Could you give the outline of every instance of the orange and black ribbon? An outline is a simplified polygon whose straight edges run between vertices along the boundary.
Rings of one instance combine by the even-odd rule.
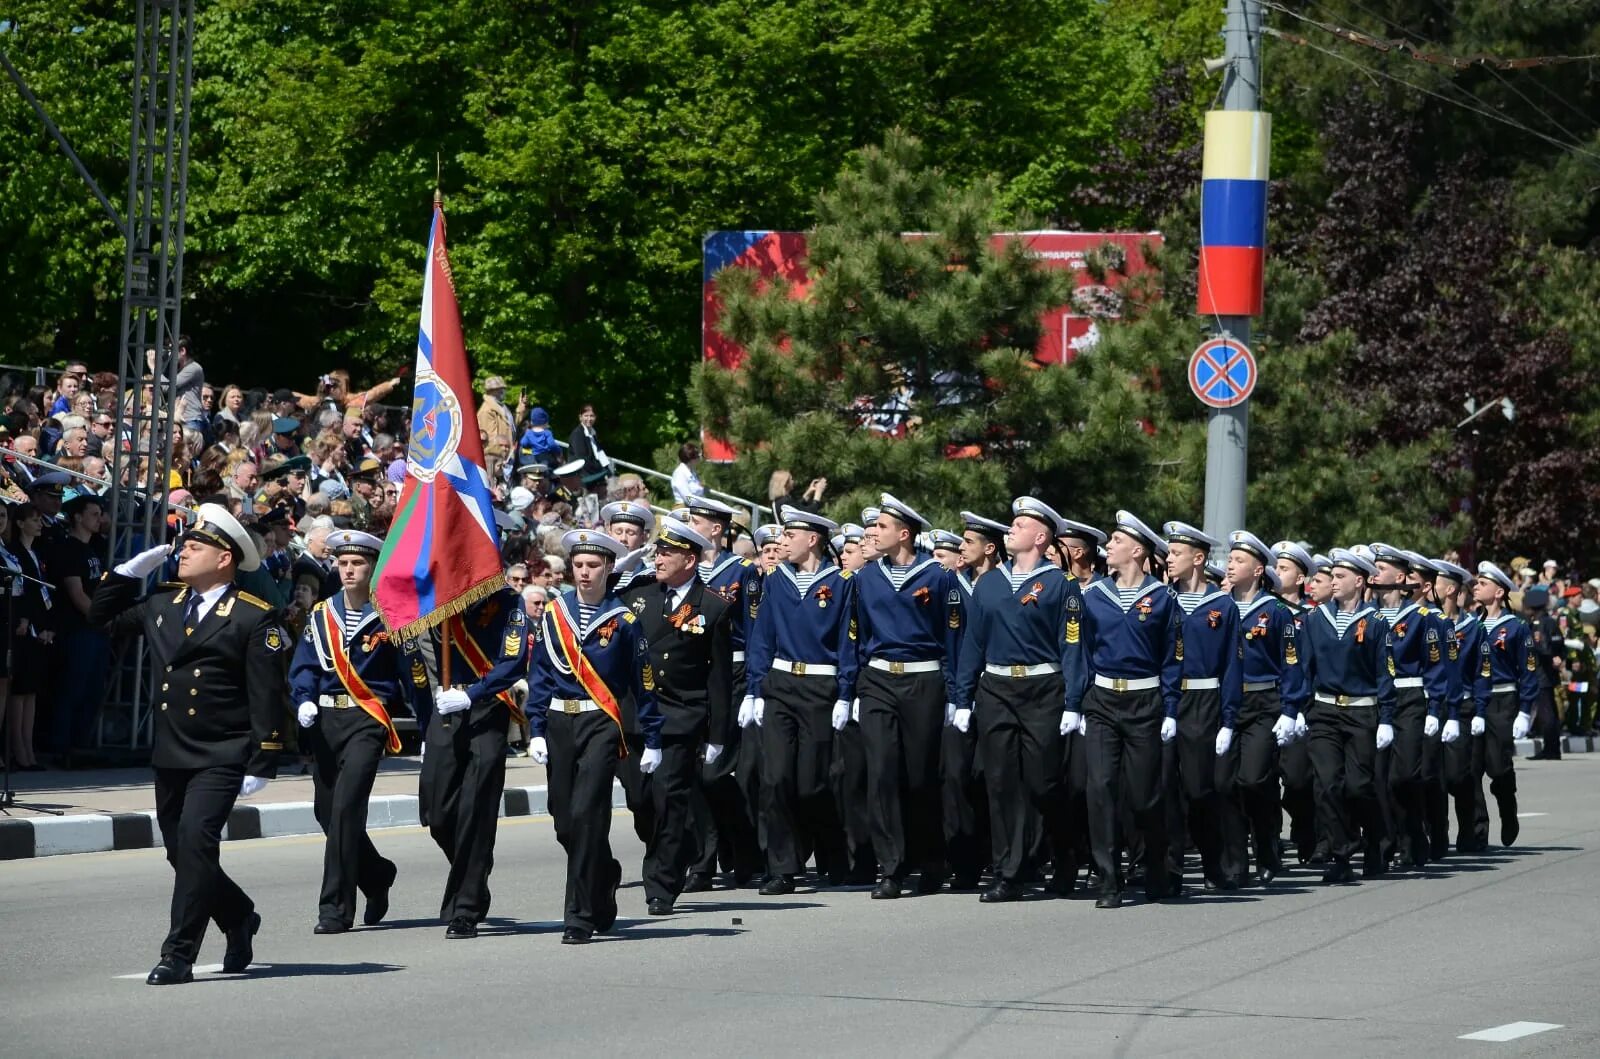
[[[398,754],[402,748],[394,723],[383,703],[361,677],[346,650],[340,621],[331,606],[324,606],[322,610],[324,634],[335,671],[347,692],[366,713],[387,730],[387,749],[390,754]]]
[[[476,641],[467,630],[460,614],[448,618],[451,645],[459,649],[475,678],[481,679],[492,669],[492,664]],[[496,697],[508,708],[514,720],[520,724],[525,720],[523,710],[518,706],[509,689],[497,693]]]
[[[551,609],[557,642],[570,668],[589,698],[593,700],[618,726],[619,733],[623,733],[620,704],[592,664],[583,653],[576,634],[566,619],[563,608],[558,606]],[[619,740],[619,757],[627,757],[626,738]]]

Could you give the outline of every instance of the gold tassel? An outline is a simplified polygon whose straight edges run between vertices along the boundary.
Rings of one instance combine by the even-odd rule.
[[[447,604],[436,607],[431,612],[408,624],[397,628],[390,624],[375,595],[372,602],[385,626],[389,628],[391,637],[402,641],[413,638],[456,615],[464,612],[477,603],[505,587],[504,574],[497,574],[478,585],[474,586]]]

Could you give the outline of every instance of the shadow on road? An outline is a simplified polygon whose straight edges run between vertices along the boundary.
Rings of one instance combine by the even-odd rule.
[[[347,964],[311,963],[256,964],[242,974],[232,975],[225,974],[196,976],[195,983],[236,981],[246,979],[292,978],[303,977],[339,977],[387,973],[405,970],[405,966],[383,963],[360,962]]]

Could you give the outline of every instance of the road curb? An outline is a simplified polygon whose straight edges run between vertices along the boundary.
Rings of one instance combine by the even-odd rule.
[[[116,814],[92,814],[0,819],[0,861],[61,855],[156,848],[163,844],[154,811]],[[258,805],[236,804],[223,831],[224,842],[320,834],[311,801]],[[419,826],[419,801],[416,795],[387,795],[371,797],[368,808],[368,830]],[[506,787],[501,798],[500,817],[548,816],[547,786]],[[625,807],[625,795],[619,784],[613,783],[613,808]]]

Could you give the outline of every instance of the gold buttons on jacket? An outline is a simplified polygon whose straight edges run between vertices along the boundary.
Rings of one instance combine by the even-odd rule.
[[[169,690],[169,683],[163,683],[162,688],[163,692]]]
[[[195,708],[191,707],[188,711],[189,716],[195,716],[196,712]]]
[[[194,671],[194,676],[197,678],[201,677],[202,673],[201,669],[197,667]]]
[[[190,696],[198,696],[198,688],[190,688]]]

